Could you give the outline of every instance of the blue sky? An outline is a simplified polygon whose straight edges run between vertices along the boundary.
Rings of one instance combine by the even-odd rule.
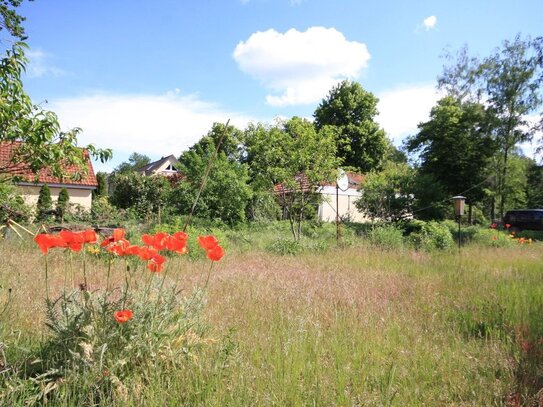
[[[333,85],[344,79],[356,81],[380,98],[378,120],[395,144],[400,145],[403,138],[416,130],[417,123],[425,119],[438,97],[434,86],[445,62],[441,57],[446,49],[454,51],[467,43],[473,55],[486,56],[505,39],[511,39],[518,33],[534,37],[543,35],[543,0],[520,0],[514,3],[501,0],[414,1],[312,0],[113,0],[38,0],[24,3],[21,12],[26,18],[30,62],[24,84],[36,103],[47,101],[46,107],[59,115],[63,128],[82,127],[81,143],[113,148],[114,160],[105,166],[98,164],[97,169],[110,169],[136,151],[157,159],[164,155],[179,154],[206,133],[214,122],[230,121],[242,129],[250,121],[272,122],[276,117],[300,116],[309,118]]]

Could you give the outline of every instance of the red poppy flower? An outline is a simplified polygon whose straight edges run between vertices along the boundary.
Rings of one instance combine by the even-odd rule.
[[[159,254],[155,254],[148,263],[147,266],[148,269],[153,272],[161,272],[163,268],[163,264],[165,263],[166,259],[162,256]]]
[[[158,255],[158,253],[154,248],[144,247],[140,247],[138,255],[139,256],[141,260],[145,261],[150,260],[156,255]]]
[[[128,309],[124,309],[126,310],[115,311],[114,316],[115,320],[119,323],[125,323],[129,321],[133,316],[133,312]]]
[[[123,238],[121,238],[121,239],[115,242],[114,242],[105,249],[109,252],[110,252],[114,253],[119,256],[122,256],[126,254],[125,251],[130,245],[129,241]]]
[[[95,230],[89,229],[90,230],[85,230],[83,233],[85,243],[93,244],[97,242],[98,238],[98,236]]]
[[[113,234],[112,236],[114,241],[118,241],[124,238],[126,233],[124,229],[116,228],[115,230],[114,228]]]
[[[158,232],[154,235],[152,235],[144,234],[142,237],[142,241],[145,245],[150,246],[156,249],[157,250],[162,250],[166,249],[165,243],[168,238],[171,237],[166,233],[162,232]]]
[[[42,253],[47,254],[49,249],[53,247],[55,247],[54,244],[54,240],[52,235],[46,234],[38,234],[34,239],[34,240],[38,245]]]
[[[177,239],[178,240],[185,241],[189,238],[188,237],[187,233],[183,232],[184,231],[180,231],[173,234],[173,238]]]
[[[216,246],[209,250],[207,250],[207,256],[210,260],[214,261],[218,261],[223,257],[225,253],[223,248],[221,246],[217,245]]]
[[[218,245],[218,241],[216,237],[212,235],[208,235],[206,236],[199,236],[198,239],[198,243],[203,249],[207,251],[212,249]]]
[[[508,229],[509,229],[511,225],[509,224],[505,224],[505,228]]]
[[[139,255],[141,249],[139,246],[135,245],[130,245],[124,250],[124,254],[127,255]]]
[[[177,239],[173,236],[169,236],[165,241],[165,247],[169,250],[180,254],[184,254],[187,252],[186,247],[186,240],[181,240]]]

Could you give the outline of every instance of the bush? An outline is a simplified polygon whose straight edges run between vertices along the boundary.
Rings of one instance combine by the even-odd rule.
[[[60,222],[63,222],[69,207],[69,196],[68,192],[66,188],[62,188],[60,192],[57,200],[56,211],[56,220]]]
[[[52,214],[52,199],[50,189],[46,183],[40,189],[37,203],[36,208],[36,216],[37,220],[41,222],[46,221],[50,219]]]
[[[487,247],[494,247],[498,248],[509,247],[513,246],[517,243],[515,239],[511,238],[509,234],[503,231],[492,229],[482,229],[481,227],[473,237],[472,242],[479,245]]]
[[[10,219],[19,222],[25,222],[29,220],[31,211],[29,207],[25,203],[23,199],[16,189],[16,187],[10,184],[0,182],[0,224],[6,224],[7,220]]]
[[[455,244],[451,232],[447,226],[434,221],[427,222],[418,221],[417,225],[420,229],[411,233],[409,236],[409,240],[417,250],[441,250],[450,249]]]
[[[371,243],[374,245],[388,249],[401,249],[404,245],[404,239],[402,230],[397,227],[393,225],[382,225],[384,226],[379,226],[370,231],[368,235]]]
[[[274,254],[283,255],[295,255],[300,253],[303,248],[299,241],[295,241],[291,239],[278,239],[268,245],[266,249],[270,252]]]

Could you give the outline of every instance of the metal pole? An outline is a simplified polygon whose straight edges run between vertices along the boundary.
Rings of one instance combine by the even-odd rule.
[[[337,182],[336,183],[336,242],[339,243],[340,236],[339,223],[339,186]]]
[[[461,245],[461,216],[458,216],[458,249],[460,253]]]

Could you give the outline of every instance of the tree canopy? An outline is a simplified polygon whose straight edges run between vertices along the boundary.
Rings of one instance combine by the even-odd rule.
[[[326,125],[335,130],[337,155],[342,161],[343,166],[352,167],[364,172],[379,168],[388,149],[388,145],[384,130],[373,120],[378,113],[377,108],[378,99],[370,92],[363,89],[361,85],[355,82],[343,81],[331,90],[328,96],[318,106],[314,114],[317,130],[322,130]]]

